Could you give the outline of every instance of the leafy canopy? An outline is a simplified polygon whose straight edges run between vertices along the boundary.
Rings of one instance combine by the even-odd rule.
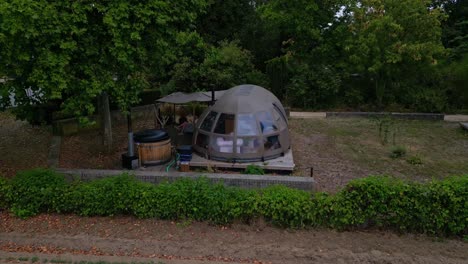
[[[35,101],[46,102],[50,100],[60,100],[65,110],[79,116],[91,114],[95,111],[94,101],[103,91],[107,92],[122,110],[126,110],[132,104],[138,101],[138,93],[148,86],[147,78],[152,73],[161,73],[170,62],[175,59],[173,44],[179,32],[187,30],[206,6],[206,0],[178,1],[155,0],[72,1],[21,0],[9,0],[0,2],[0,74],[10,79],[1,87],[3,95],[13,93],[19,106],[18,110],[27,109]],[[25,88],[31,88],[37,95],[36,100],[26,95]],[[7,97],[3,96],[5,106]]]

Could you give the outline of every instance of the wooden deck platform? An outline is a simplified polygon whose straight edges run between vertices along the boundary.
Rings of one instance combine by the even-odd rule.
[[[292,149],[290,149],[284,155],[274,159],[261,162],[232,163],[210,160],[204,158],[195,153],[192,154],[192,159],[190,162],[190,167],[202,167],[206,168],[207,166],[219,168],[230,168],[243,169],[250,165],[256,165],[262,168],[267,170],[286,171],[292,171],[295,166],[293,159]]]

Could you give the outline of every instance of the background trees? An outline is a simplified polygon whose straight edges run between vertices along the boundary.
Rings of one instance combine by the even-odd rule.
[[[114,103],[125,112],[131,104],[138,103],[138,95],[144,88],[149,87],[148,79],[153,75],[163,76],[171,62],[176,59],[172,46],[179,33],[189,30],[206,5],[204,0],[185,1],[135,0],[95,1],[91,0],[77,1],[55,1],[9,0],[0,2],[0,73],[10,79],[2,87],[2,94],[13,93],[18,104],[17,112],[27,114],[33,99],[25,94],[25,88],[31,88],[42,103],[53,100],[58,100],[66,111],[78,116],[86,116],[95,112],[96,108],[95,100],[102,92],[106,92]],[[8,104],[6,96],[2,96],[4,104]]]
[[[84,1],[7,0],[0,3],[0,76],[8,77],[8,81],[0,85],[3,106],[8,104],[7,96],[13,93],[19,106],[16,110],[20,117],[27,117],[35,103],[54,102],[73,115],[85,116],[96,111],[96,98],[104,92],[108,93],[113,104],[125,111],[129,106],[138,102],[140,92],[147,87],[165,94],[175,91],[187,91],[221,89],[244,83],[253,83],[266,86],[290,106],[315,109],[346,107],[362,109],[389,109],[436,112],[461,110],[467,108],[468,14],[467,1],[447,0],[355,0],[295,1],[278,0],[243,1],[200,0],[186,1],[149,0]],[[36,96],[27,96],[24,88],[31,88]]]

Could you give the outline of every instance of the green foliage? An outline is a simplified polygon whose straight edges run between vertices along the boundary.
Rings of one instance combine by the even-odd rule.
[[[256,165],[248,165],[244,171],[245,174],[259,175],[263,175],[265,174],[264,169]]]
[[[390,157],[394,159],[397,159],[405,156],[407,151],[405,146],[393,146],[391,149]]]
[[[379,138],[382,145],[384,145],[388,144],[390,139],[392,139],[392,142],[394,146],[396,143],[396,139],[399,129],[399,128],[396,123],[396,120],[389,115],[384,115],[382,116],[378,116],[372,117],[372,121],[377,124]]]
[[[422,165],[423,163],[423,161],[421,157],[419,156],[411,156],[406,159],[406,160],[409,164],[414,165]]]
[[[186,57],[182,57],[179,62],[174,65],[171,72],[172,78],[167,84],[162,87],[164,93],[168,93],[176,91],[187,91],[208,90],[212,88],[219,90],[227,89],[237,85],[250,83],[262,86],[266,85],[266,79],[263,73],[254,68],[250,52],[240,47],[237,41],[227,42],[223,41],[217,46],[207,46],[200,43],[197,47],[203,55],[201,58]]]
[[[425,184],[405,182],[391,177],[374,176],[351,181],[346,187],[336,194],[318,193],[314,194],[281,186],[272,186],[262,190],[248,190],[226,187],[221,184],[210,184],[206,178],[179,180],[173,183],[164,183],[157,185],[143,183],[128,175],[115,176],[89,182],[76,182],[66,183],[62,176],[48,170],[34,170],[18,174],[11,182],[6,181],[0,182],[5,190],[11,211],[18,216],[27,217],[42,212],[54,212],[77,213],[85,216],[126,214],[138,217],[190,221],[208,221],[218,224],[227,224],[237,220],[247,222],[256,217],[263,217],[271,223],[282,227],[301,228],[316,226],[330,227],[338,230],[376,227],[407,232],[425,233],[439,235],[465,235],[468,227],[466,219],[468,215],[467,199],[468,187],[468,175],[450,178]]]
[[[16,99],[18,113],[30,112],[29,106],[57,100],[68,113],[80,116],[89,115],[95,113],[95,99],[103,92],[107,92],[115,104],[124,111],[139,100],[138,95],[143,89],[149,86],[149,81],[153,75],[165,76],[165,68],[178,57],[174,49],[176,38],[183,29],[189,29],[207,5],[206,0],[182,1],[153,0],[77,1],[41,1],[19,0],[17,1],[3,1],[0,5],[0,56],[2,60],[0,67],[0,77],[9,77],[8,81],[0,86],[0,94],[4,95],[12,92]],[[30,87],[36,96],[31,97],[27,96],[24,89]]]
[[[287,88],[287,97],[290,103],[307,109],[308,108],[322,109],[334,104],[334,99],[338,93],[341,85],[341,75],[330,65],[311,66],[306,64],[295,65],[292,75],[291,82]]]
[[[118,177],[110,177],[99,180],[77,184],[67,198],[69,202],[63,202],[64,209],[60,207],[61,211],[75,212],[83,216],[100,215],[104,216],[111,215],[129,214],[132,208],[132,204],[135,200],[136,194],[143,184],[127,174],[124,174]],[[70,207],[64,207],[68,204]]]
[[[439,9],[428,9],[429,1],[420,1],[406,0],[402,1],[384,0],[367,0],[363,1],[351,1],[349,6],[344,9],[344,17],[348,17],[351,23],[343,25],[350,30],[345,41],[344,50],[349,57],[346,63],[353,71],[366,76],[374,82],[374,97],[378,105],[382,105],[389,89],[393,89],[393,76],[397,76],[410,68],[413,69],[432,64],[444,55],[444,48],[440,40],[441,36],[441,30],[440,23],[444,16]],[[395,95],[394,90],[389,93]]]
[[[7,195],[10,191],[10,186],[11,186],[7,180],[0,175],[0,210],[8,208],[9,206],[7,199]]]
[[[260,213],[268,220],[277,225],[285,227],[302,228],[311,225],[313,217],[312,216],[313,210],[311,200],[311,194],[304,191],[300,191],[281,186],[274,186],[266,189],[262,192],[260,203]]]
[[[52,210],[58,206],[63,202],[61,198],[67,187],[64,177],[62,175],[50,170],[44,169],[37,169],[18,173],[11,181],[11,186],[7,195],[7,200],[11,207],[11,211],[19,217],[27,217],[32,216],[41,212],[47,212]]]

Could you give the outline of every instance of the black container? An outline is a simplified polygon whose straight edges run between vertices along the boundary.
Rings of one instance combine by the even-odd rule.
[[[192,153],[192,146],[190,145],[182,145],[178,147],[177,148],[177,152],[181,155],[190,155],[191,157]]]
[[[137,169],[139,164],[138,156],[128,156],[128,154],[126,153],[124,154],[122,154],[122,167],[130,170]]]
[[[140,131],[134,134],[133,139],[134,137],[135,142],[142,143],[148,143],[157,142],[165,140],[169,138],[169,134],[165,131],[164,130],[160,130],[150,129],[151,130],[146,130]]]

